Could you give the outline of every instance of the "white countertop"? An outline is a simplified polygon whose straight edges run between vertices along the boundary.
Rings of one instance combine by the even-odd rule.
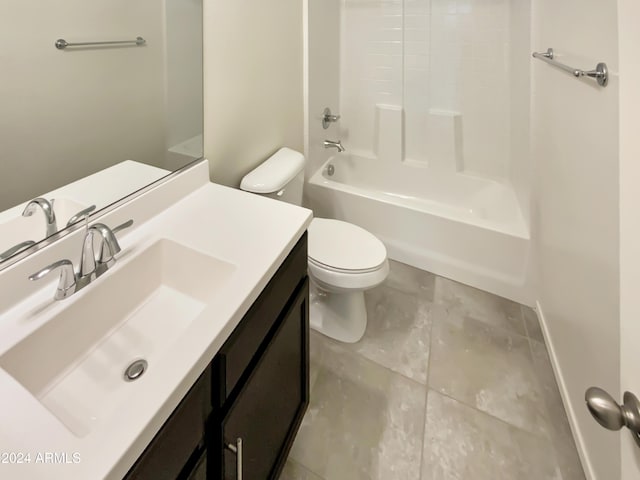
[[[183,335],[175,340],[165,362],[160,362],[130,386],[135,392],[125,404],[118,407],[117,414],[98,419],[86,436],[76,436],[27,390],[4,370],[0,371],[0,478],[21,479],[120,479],[129,469],[239,322],[309,225],[312,215],[308,210],[225,187],[208,183],[185,197],[174,205],[128,232],[119,235],[123,250],[113,271],[123,267],[148,246],[160,239],[169,239],[200,252],[235,264],[234,273]],[[23,301],[3,312],[0,321],[0,355],[66,308],[69,304],[92,288],[99,288],[99,282],[113,272],[109,271],[103,277],[68,299],[57,302],[52,301],[55,281],[45,285]],[[4,452],[31,453],[31,462],[27,464],[3,463]],[[68,463],[46,463],[45,453],[58,453],[58,462],[64,457]],[[127,217],[127,204],[119,209],[119,218]],[[52,350],[65,345],[51,345]]]

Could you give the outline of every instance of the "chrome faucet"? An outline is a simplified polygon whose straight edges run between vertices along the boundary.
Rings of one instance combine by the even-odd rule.
[[[94,224],[91,228],[100,234],[101,242],[101,246],[97,261],[96,272],[97,276],[99,276],[114,265],[116,260],[114,256],[122,250],[117,239],[115,233],[123,229],[127,228],[133,224],[133,220],[129,220],[123,224],[116,227],[113,230],[101,223]]]
[[[102,223],[97,223],[88,228],[83,244],[81,256],[79,275],[79,281],[90,283],[91,281],[100,276],[115,264],[115,255],[122,250],[115,235],[115,233],[132,225],[134,220],[130,220],[112,229]],[[94,248],[94,236],[97,235],[99,240],[99,254],[97,260]]]
[[[94,237],[98,232],[92,227],[87,229],[83,242],[80,258],[79,267],[77,275],[77,281],[81,289],[82,288],[97,278],[96,269],[96,261],[94,249]]]
[[[54,200],[49,201],[41,196],[30,201],[26,206],[22,213],[22,217],[30,217],[37,210],[37,206],[41,208],[45,216],[46,224],[46,238],[54,234],[58,231],[55,214],[53,206]]]
[[[66,259],[58,261],[48,266],[29,277],[31,281],[39,280],[57,268],[61,268],[60,280],[54,296],[54,300],[61,300],[80,290],[100,276],[116,263],[114,255],[120,252],[121,248],[114,233],[132,225],[134,220],[130,220],[112,229],[101,223],[95,224],[88,228],[84,237],[79,267],[77,274],[74,270],[72,262]],[[96,259],[94,247],[94,240],[96,236],[99,240],[100,256]]]
[[[324,140],[324,148],[335,148],[340,152],[344,152],[345,148],[342,146],[341,141],[338,141]]]

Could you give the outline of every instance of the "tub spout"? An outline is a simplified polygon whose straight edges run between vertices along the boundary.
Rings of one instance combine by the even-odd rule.
[[[324,144],[324,148],[335,148],[340,152],[344,152],[345,148],[342,146],[341,141],[337,141],[325,140],[323,146]]]

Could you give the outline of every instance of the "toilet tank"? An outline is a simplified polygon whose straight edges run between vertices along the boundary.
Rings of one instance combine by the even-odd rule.
[[[253,170],[243,177],[240,188],[245,191],[259,194],[297,205],[301,206],[304,180],[304,156],[300,153],[289,148],[283,147]]]

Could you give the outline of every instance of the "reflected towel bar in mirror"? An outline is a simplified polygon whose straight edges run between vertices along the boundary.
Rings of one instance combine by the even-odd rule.
[[[55,43],[55,47],[60,50],[64,49],[68,47],[87,46],[97,46],[120,45],[130,45],[141,46],[146,44],[146,40],[142,37],[138,37],[134,40],[114,41],[84,42],[78,42],[70,43],[63,39],[58,39]]]
[[[550,48],[545,52],[534,52],[532,55],[533,57],[544,61],[579,78],[585,76],[596,79],[599,85],[603,87],[606,87],[608,83],[608,71],[606,63],[598,63],[595,70],[586,71],[574,68],[561,63],[554,59],[554,52],[552,48]]]

